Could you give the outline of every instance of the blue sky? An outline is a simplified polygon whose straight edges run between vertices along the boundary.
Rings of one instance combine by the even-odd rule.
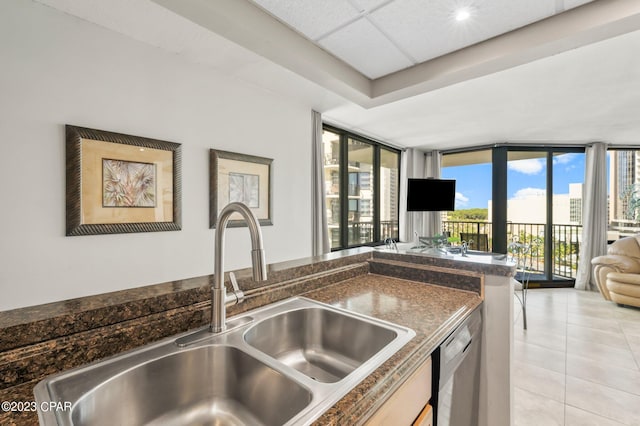
[[[492,197],[491,178],[492,168],[490,163],[467,166],[447,167],[442,169],[442,178],[456,179],[456,209],[479,208],[487,208],[488,202]],[[546,158],[514,161],[508,161],[508,199],[546,190]],[[570,183],[582,183],[584,179],[584,154],[576,154],[572,153],[554,156],[553,164],[554,178],[554,194],[568,194]]]

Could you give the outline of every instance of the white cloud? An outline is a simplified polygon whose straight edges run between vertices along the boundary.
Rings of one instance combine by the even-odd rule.
[[[556,156],[553,157],[553,163],[556,164],[567,164],[574,160],[579,154],[573,153],[566,153],[568,154],[563,154]]]
[[[527,187],[529,188],[523,188],[517,191],[514,195],[512,199],[524,199],[532,197],[545,196],[546,192],[546,190],[544,189]]]
[[[468,205],[469,199],[469,198],[465,196],[461,193],[460,192],[456,192],[455,196],[456,206],[463,207]]]
[[[534,175],[540,173],[544,168],[544,164],[543,160],[539,159],[527,159],[523,160],[509,161],[508,164],[508,169],[518,172],[529,175]]]

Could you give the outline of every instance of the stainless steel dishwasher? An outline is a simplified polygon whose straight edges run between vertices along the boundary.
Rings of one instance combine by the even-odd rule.
[[[482,324],[481,305],[453,332],[447,338],[436,352],[434,367],[433,393],[435,397],[434,406],[434,418],[436,426],[477,426],[478,422],[481,334]]]

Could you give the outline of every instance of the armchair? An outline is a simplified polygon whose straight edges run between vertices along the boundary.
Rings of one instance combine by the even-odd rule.
[[[609,246],[607,255],[600,256],[593,258],[591,262],[594,268],[594,275],[596,283],[601,293],[605,299],[621,304],[640,307],[640,234],[634,236],[621,239],[615,242]]]

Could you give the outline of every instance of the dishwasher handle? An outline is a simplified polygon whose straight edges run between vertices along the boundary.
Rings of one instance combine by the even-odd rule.
[[[464,348],[462,352],[465,353],[468,349],[472,343],[473,341],[473,337],[471,337],[469,341]]]

